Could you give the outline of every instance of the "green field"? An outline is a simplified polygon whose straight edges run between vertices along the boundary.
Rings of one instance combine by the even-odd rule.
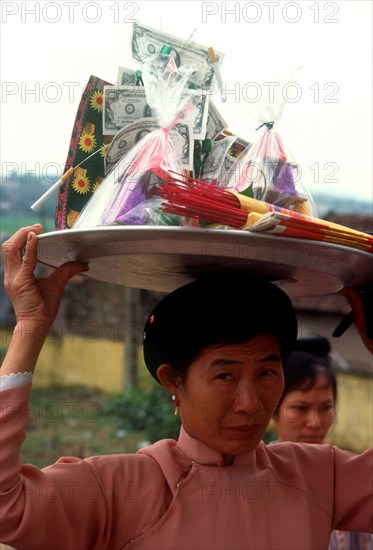
[[[42,223],[45,232],[54,231],[55,227],[53,218],[43,218],[39,215],[35,213],[34,215],[30,214],[30,216],[19,216],[15,217],[3,216],[1,218],[0,225],[0,229],[1,233],[12,234],[20,228],[25,226],[30,225],[37,223]]]
[[[30,463],[40,467],[46,466],[56,461],[60,456],[77,456],[82,458],[99,454],[104,454],[136,452],[141,442],[145,437],[145,433],[128,430],[124,422],[119,418],[115,408],[111,407],[110,412],[106,412],[106,406],[112,401],[113,396],[86,388],[57,388],[53,387],[45,388],[34,388],[31,394],[30,413],[27,429],[27,437],[22,448],[22,463]]]

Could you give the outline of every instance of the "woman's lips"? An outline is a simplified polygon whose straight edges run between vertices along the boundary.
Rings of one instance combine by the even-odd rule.
[[[246,425],[230,426],[227,428],[229,432],[233,434],[235,437],[240,438],[246,438],[255,434],[260,429],[261,425],[260,424],[256,424],[254,425]]]

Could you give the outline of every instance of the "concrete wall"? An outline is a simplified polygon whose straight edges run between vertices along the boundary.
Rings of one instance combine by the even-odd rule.
[[[34,385],[38,387],[46,387],[50,385],[67,386],[77,385],[86,386],[108,392],[115,392],[122,391],[124,384],[124,367],[125,345],[121,342],[115,342],[102,338],[94,338],[92,334],[90,338],[77,336],[66,335],[61,338],[49,336],[40,354],[34,377]],[[3,347],[7,347],[11,334],[3,331],[1,337]],[[143,378],[146,370],[143,364],[141,347],[139,353],[140,376]]]
[[[359,451],[373,447],[373,379],[368,377],[351,374],[341,373],[337,373],[338,391],[338,400],[336,410],[336,418],[327,438],[327,442],[331,443],[343,448]]]

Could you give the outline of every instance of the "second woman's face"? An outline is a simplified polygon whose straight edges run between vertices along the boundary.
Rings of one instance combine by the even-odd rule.
[[[278,439],[280,442],[287,441],[321,444],[324,440],[331,425],[334,421],[335,417],[335,405],[332,388],[324,375],[319,375],[314,386],[310,389],[305,391],[297,390],[289,392],[285,397],[275,418],[278,434]]]

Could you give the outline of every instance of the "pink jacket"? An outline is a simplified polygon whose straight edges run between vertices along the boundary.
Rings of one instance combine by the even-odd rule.
[[[219,454],[181,430],[179,441],[163,440],[135,454],[98,456],[86,459],[62,458],[57,463],[42,470],[30,465],[20,465],[20,448],[23,441],[30,385],[4,391],[1,395],[1,463],[0,467],[1,497],[0,541],[19,549],[75,550],[98,549],[201,550],[238,549],[327,550],[332,529],[373,532],[373,454],[370,450],[360,455],[343,451],[328,445],[311,445],[284,443],[267,446],[261,444],[251,453],[236,457],[234,466],[224,466]]]

